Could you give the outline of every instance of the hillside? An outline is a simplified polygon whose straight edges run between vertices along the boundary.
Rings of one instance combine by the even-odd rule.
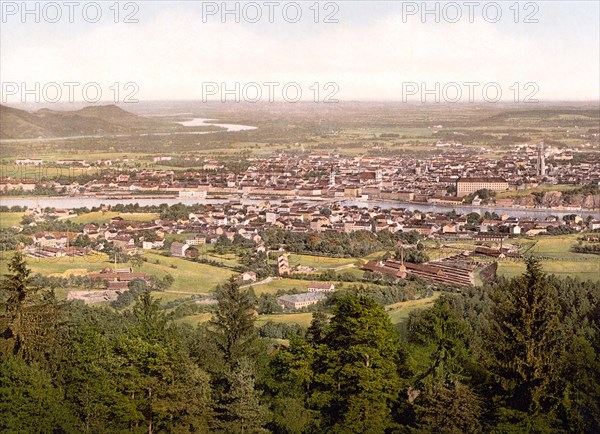
[[[59,111],[47,109],[42,109],[35,112],[29,112],[2,105],[0,105],[0,139],[17,139],[40,138],[63,137],[85,135],[119,134],[134,133],[180,131],[186,128],[176,124],[156,118],[145,118],[126,111],[114,105],[92,106],[75,111]]]

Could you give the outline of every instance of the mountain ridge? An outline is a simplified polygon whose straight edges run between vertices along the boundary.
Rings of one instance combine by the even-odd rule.
[[[78,110],[70,111],[59,111],[46,108],[31,112],[0,104],[0,139],[28,139],[62,137],[86,135],[138,133],[161,131],[178,131],[184,128],[180,125],[158,118],[149,119],[129,112],[113,104],[94,106],[88,106]]]

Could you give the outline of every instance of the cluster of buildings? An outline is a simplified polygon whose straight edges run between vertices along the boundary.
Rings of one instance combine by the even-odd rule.
[[[128,167],[96,170],[94,179],[80,182],[76,178],[66,185],[45,179],[42,187],[69,194],[98,195],[167,194],[184,197],[274,198],[337,199],[356,199],[443,203],[461,203],[463,197],[481,189],[498,191],[534,188],[541,184],[562,184],[583,185],[600,181],[600,166],[591,162],[582,162],[572,157],[577,152],[545,147],[541,145],[515,145],[501,158],[486,158],[484,148],[478,154],[467,148],[453,148],[453,152],[440,154],[433,153],[428,157],[366,156],[346,157],[333,153],[316,153],[305,155],[291,155],[282,153],[263,158],[256,157],[246,158],[246,170],[228,171],[222,163],[210,160],[196,161],[195,168],[171,170],[162,168],[174,158],[167,156],[154,157],[152,163],[160,166],[140,168]],[[28,189],[32,180],[25,179],[18,185],[16,180],[0,179],[0,189]],[[76,166],[90,165],[82,160],[62,160],[53,164]],[[18,164],[39,165],[41,160],[33,159],[19,159]]]
[[[40,257],[77,255],[87,253],[92,249],[102,251],[109,243],[131,255],[141,250],[164,249],[166,234],[187,234],[183,241],[170,243],[170,252],[173,257],[192,258],[198,257],[204,245],[214,245],[220,237],[224,236],[233,241],[236,236],[253,241],[259,250],[266,250],[261,234],[270,227],[295,232],[328,232],[351,233],[359,231],[380,232],[385,230],[393,233],[414,231],[425,237],[437,239],[469,239],[497,241],[503,237],[524,235],[535,236],[565,227],[572,232],[600,229],[600,221],[575,215],[567,220],[554,216],[543,218],[512,216],[506,213],[470,221],[465,214],[410,211],[403,209],[362,208],[355,205],[343,205],[339,203],[324,204],[285,200],[278,203],[265,202],[247,205],[235,200],[218,205],[206,205],[204,211],[190,213],[184,220],[156,219],[152,221],[129,221],[117,216],[102,224],[91,223],[84,225],[81,232],[37,232],[32,237],[33,244],[24,248],[31,254]],[[281,255],[277,263],[281,276],[291,271],[287,255]],[[85,237],[90,240],[87,247],[76,247],[83,244],[74,241],[79,237]],[[45,212],[38,210],[29,213],[37,219],[44,219]],[[68,210],[62,214],[70,215]]]

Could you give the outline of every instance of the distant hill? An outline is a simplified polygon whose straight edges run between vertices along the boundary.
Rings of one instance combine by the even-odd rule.
[[[92,106],[74,111],[58,111],[47,109],[42,109],[35,112],[29,112],[2,105],[0,105],[0,139],[20,139],[61,137],[85,135],[116,134],[136,133],[165,131],[176,131],[185,129],[181,126],[158,118],[145,118],[126,111],[114,105]]]

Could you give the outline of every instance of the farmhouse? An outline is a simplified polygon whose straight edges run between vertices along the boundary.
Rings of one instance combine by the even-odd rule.
[[[198,258],[198,250],[194,247],[190,245],[177,242],[173,242],[170,249],[171,256],[185,258],[183,257],[194,258]]]
[[[323,282],[311,282],[307,289],[308,291],[313,293],[318,292],[334,292],[335,290],[335,286],[333,283]]]
[[[312,305],[313,305],[327,298],[323,293],[319,292],[314,292],[312,293],[304,293],[291,295],[287,295],[281,296],[277,298],[278,303],[285,309],[298,309]]]

